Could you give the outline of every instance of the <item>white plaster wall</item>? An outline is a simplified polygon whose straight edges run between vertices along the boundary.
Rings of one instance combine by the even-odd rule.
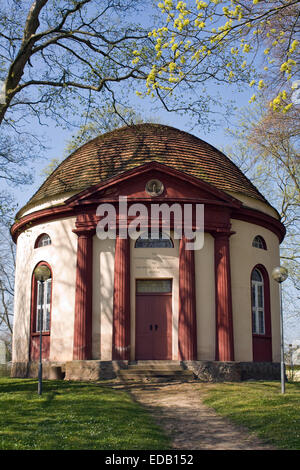
[[[16,250],[15,286],[14,295],[14,308],[12,356],[12,362],[27,362],[29,359],[29,345],[30,323],[31,277],[28,268],[28,263],[31,257],[31,251],[29,241],[29,235],[27,235],[28,239],[27,240],[24,232],[18,238]]]
[[[46,261],[51,266],[53,274],[51,324],[50,351],[50,360],[57,361],[72,360],[73,348],[74,314],[77,247],[77,237],[72,231],[75,226],[75,217],[62,220],[53,221],[35,226],[20,234],[17,241],[17,248],[15,282],[14,326],[13,345],[13,362],[20,362],[29,361],[30,318],[32,273],[36,265],[41,261]],[[51,237],[52,245],[34,249],[35,241],[41,233],[46,233]]]
[[[100,359],[105,361],[112,360],[112,343],[113,321],[113,304],[114,282],[114,264],[115,240],[106,239],[101,241],[95,234],[93,241],[93,325],[92,348],[92,355],[93,359]]]
[[[232,220],[232,230],[236,232],[230,238],[232,298],[233,306],[233,319],[234,339],[235,361],[253,361],[252,344],[252,329],[251,298],[250,281],[252,268],[258,264],[264,265],[269,275],[271,306],[271,319],[273,358],[274,363],[280,360],[280,316],[279,293],[278,284],[272,279],[271,275],[272,269],[280,264],[279,255],[279,241],[276,235],[272,232],[262,227],[242,221]],[[261,235],[265,240],[267,246],[267,250],[259,249],[252,246],[253,238],[257,235]]]
[[[215,360],[215,337],[216,333],[215,310],[215,288],[214,255],[214,238],[210,234],[206,233],[204,235],[204,244],[202,250],[195,250],[195,274],[196,296],[197,326],[197,360]]]
[[[254,209],[256,209],[275,218],[275,219],[279,219],[279,215],[275,209],[271,206],[257,199],[247,196],[243,194],[230,191],[225,191],[229,194],[243,203],[243,204],[246,208],[248,207]]]
[[[134,240],[131,240],[131,360],[135,360],[135,317],[136,307],[135,303],[136,295],[136,279],[172,279],[172,356],[173,361],[178,359],[178,315],[179,293],[179,240],[173,240],[174,244],[174,248],[134,248]]]
[[[61,194],[59,194],[54,197],[53,196],[46,198],[44,198],[39,202],[32,204],[30,204],[30,203],[23,208],[19,211],[18,216],[20,218],[31,213],[44,209],[61,205],[69,198],[79,192],[77,191],[72,191],[70,192],[65,192]]]

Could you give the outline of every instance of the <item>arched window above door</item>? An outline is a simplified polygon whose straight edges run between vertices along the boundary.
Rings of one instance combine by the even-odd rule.
[[[140,237],[136,240],[135,244],[135,248],[173,248],[174,246],[172,239],[165,233],[160,230],[158,236],[159,237],[154,238],[156,237],[151,238],[151,231],[146,232],[140,235]]]

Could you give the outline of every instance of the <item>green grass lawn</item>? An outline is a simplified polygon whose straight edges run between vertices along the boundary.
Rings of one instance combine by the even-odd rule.
[[[204,387],[205,391],[205,396],[204,403],[215,409],[216,412],[228,418],[233,422],[246,427],[252,432],[262,439],[279,449],[300,450],[300,382],[286,384],[286,394],[280,394],[280,382],[259,382],[228,383],[208,385]]]
[[[44,381],[43,386],[43,394],[40,398],[37,394],[37,380],[0,378],[0,449],[28,449],[32,450],[43,449],[53,450],[64,449],[76,449],[131,450],[136,449],[143,450],[170,449],[170,443],[161,430],[155,423],[146,410],[132,400],[126,392],[114,390],[96,384],[58,381]]]

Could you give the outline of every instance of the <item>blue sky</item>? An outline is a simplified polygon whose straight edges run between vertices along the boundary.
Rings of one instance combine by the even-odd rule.
[[[48,151],[44,155],[44,156],[33,164],[33,177],[34,181],[32,185],[15,188],[14,193],[19,209],[23,206],[39,187],[43,183],[44,177],[40,175],[42,171],[53,158],[63,158],[65,154],[65,149],[75,130],[67,130],[62,128],[52,121],[48,121],[46,126],[43,127],[43,135],[48,147]],[[221,148],[233,142],[231,137],[226,134],[225,128],[232,125],[235,121],[234,115],[230,117],[230,121],[222,119],[222,123],[217,127],[213,129],[209,132],[200,126],[196,126],[191,131],[191,118],[187,116],[180,116],[175,113],[169,113],[162,109],[158,112],[152,112],[150,99],[133,98],[132,108],[138,107],[142,108],[146,115],[150,117],[149,121],[151,122],[151,118],[160,122],[177,128],[189,132],[216,147]],[[236,93],[236,99],[240,107],[247,105],[252,93],[251,89],[245,88],[244,92]],[[224,100],[228,99],[232,99],[232,88],[227,85],[222,89]]]

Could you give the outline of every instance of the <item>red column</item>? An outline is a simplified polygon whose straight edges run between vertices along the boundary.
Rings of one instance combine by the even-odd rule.
[[[231,284],[230,269],[230,259],[229,240],[230,232],[215,233],[215,280],[216,302],[216,361],[234,361],[234,356],[233,330],[232,311]]]
[[[179,313],[178,336],[178,340],[179,360],[197,360],[197,342],[196,319],[195,277],[195,271],[194,250],[186,250],[186,239],[184,235],[180,241],[179,256]]]
[[[130,238],[121,239],[118,235],[116,239],[115,254],[114,281],[113,317],[113,348],[112,355],[113,360],[130,360]]]
[[[73,360],[86,360],[91,359],[92,339],[92,257],[93,237],[95,230],[79,230],[74,230],[78,237],[77,254],[76,289],[75,294],[75,311],[74,332],[73,355]]]

